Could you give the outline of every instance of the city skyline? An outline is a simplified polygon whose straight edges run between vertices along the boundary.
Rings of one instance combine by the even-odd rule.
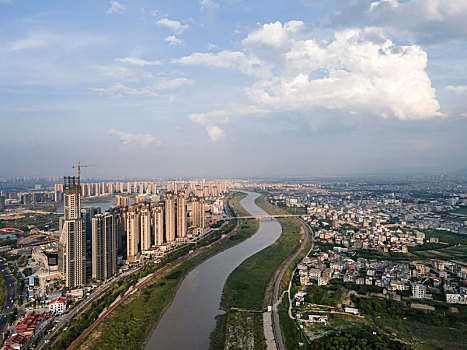
[[[0,119],[2,128],[0,177],[61,175],[70,167],[69,158],[100,164],[84,176],[181,176],[252,177],[292,175],[296,176],[399,173],[453,173],[467,169],[466,77],[467,31],[463,21],[467,14],[467,5],[462,1],[403,1],[338,1],[257,2],[208,0],[185,2],[120,1],[40,4],[31,1],[3,0],[0,4]]]

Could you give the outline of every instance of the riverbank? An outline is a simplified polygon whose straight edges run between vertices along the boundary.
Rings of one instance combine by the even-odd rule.
[[[257,223],[250,221],[242,221],[235,233],[226,239],[209,244],[200,252],[195,250],[186,260],[175,265],[155,277],[127,300],[120,305],[105,319],[77,346],[81,349],[142,349],[150,336],[152,331],[172,301],[181,282],[191,270],[209,258],[245,240],[255,233]],[[240,215],[244,215],[239,201],[245,196],[236,195],[230,202],[232,209]]]
[[[271,281],[277,269],[295,250],[300,241],[300,226],[294,219],[279,219],[282,230],[281,235],[277,241],[249,258],[236,268],[229,277],[224,287],[221,307],[228,313],[218,317],[216,329],[211,336],[211,349],[224,349],[226,343],[232,349],[241,349],[244,344],[254,344],[255,349],[266,349],[263,325],[263,318],[261,313],[253,314],[252,311],[263,311],[272,302],[272,294]],[[281,213],[280,209],[273,206],[266,201],[264,194],[255,200],[255,204],[263,210],[270,214],[276,214]],[[236,308],[250,311],[248,312],[237,312]]]

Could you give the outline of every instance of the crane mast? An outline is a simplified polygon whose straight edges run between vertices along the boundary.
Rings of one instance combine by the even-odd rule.
[[[77,165],[73,165],[72,168],[77,168],[78,170],[78,194],[80,197],[81,193],[81,185],[80,181],[81,177],[81,168],[96,166],[97,166],[96,164],[82,165],[79,161]],[[80,215],[80,198],[78,201],[78,215]]]

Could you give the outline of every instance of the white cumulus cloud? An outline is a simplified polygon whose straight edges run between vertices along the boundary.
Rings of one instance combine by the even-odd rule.
[[[458,95],[460,95],[467,94],[467,85],[461,86],[456,86],[450,85],[445,88],[445,90],[450,91],[452,91]]]
[[[467,17],[467,1],[463,0],[410,0],[406,1],[390,0],[381,0],[370,2],[366,0],[341,1],[343,5],[331,21],[334,26],[378,26],[399,34],[406,35],[415,42],[423,44],[441,43],[449,41],[467,40],[467,27],[464,22]]]
[[[214,125],[210,125],[206,127],[207,132],[209,136],[212,141],[220,141],[224,139],[225,137],[225,135],[224,130]]]
[[[158,96],[152,89],[146,88],[131,88],[127,86],[120,82],[118,82],[107,88],[90,88],[91,91],[95,91],[101,95],[116,98],[120,98],[126,96]]]
[[[157,21],[156,24],[164,26],[172,30],[177,34],[180,34],[190,27],[188,24],[183,24],[180,22],[176,20],[171,20],[167,18],[164,18]]]
[[[183,78],[179,78],[169,79],[163,78],[157,80],[153,87],[155,91],[156,90],[165,90],[172,89],[185,85],[190,85],[194,83],[191,79]]]
[[[216,123],[217,122],[226,122],[231,114],[229,111],[219,110],[205,113],[194,113],[189,115],[189,119],[204,126],[207,133],[211,140],[215,142],[223,140],[225,138],[225,134],[224,130],[214,124],[214,119]]]
[[[165,41],[169,42],[170,45],[182,45],[183,43],[183,41],[175,36],[176,35],[172,35],[165,38]]]
[[[130,64],[140,66],[144,66],[161,65],[163,62],[159,60],[150,61],[132,57],[126,57],[122,58],[117,58],[116,61],[125,64]]]
[[[162,143],[151,134],[137,134],[121,131],[114,128],[109,131],[109,134],[117,136],[122,144],[123,145],[134,145],[138,146],[142,148],[146,148],[152,145],[158,145]]]
[[[153,73],[140,69],[136,69],[125,67],[114,67],[107,70],[106,75],[111,77],[117,80],[131,82],[136,82],[141,80],[153,78]]]
[[[125,8],[125,6],[117,1],[110,1],[111,5],[111,7],[105,12],[108,14],[121,14],[124,12]]]

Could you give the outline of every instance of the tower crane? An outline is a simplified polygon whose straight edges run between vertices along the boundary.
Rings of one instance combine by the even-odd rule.
[[[81,165],[79,161],[77,165],[73,165],[72,168],[77,168],[78,170],[78,185],[80,189],[80,182],[81,172],[81,168],[94,166],[98,166],[96,164],[86,165]]]

